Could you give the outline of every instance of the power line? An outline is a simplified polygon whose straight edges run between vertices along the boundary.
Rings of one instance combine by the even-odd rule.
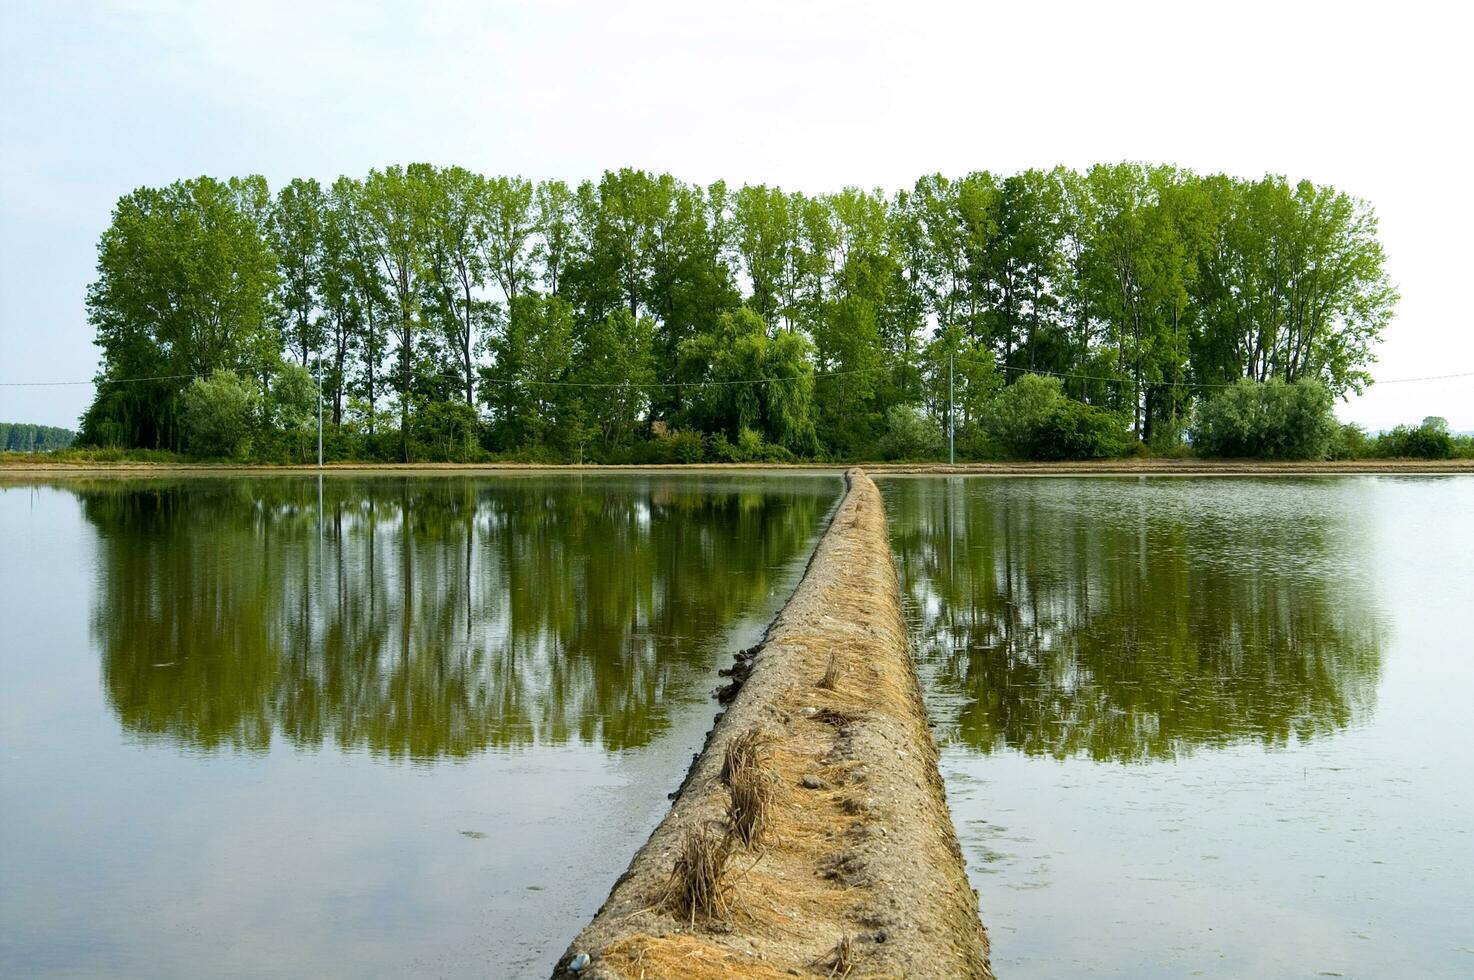
[[[1092,375],[992,364],[995,370],[1019,373],[1045,375],[1064,379],[1091,380],[1118,384],[1132,381],[1130,377]],[[1397,384],[1474,377],[1474,371],[1429,376],[1398,378],[1382,380],[1372,379],[1372,384]],[[1238,387],[1239,382],[1216,383],[1169,380],[1142,382],[1151,387],[1226,388]],[[967,358],[964,354],[957,359],[980,365],[987,365],[985,361]]]
[[[37,381],[15,382],[0,382],[0,387],[41,387],[95,385],[138,383],[165,380],[176,380],[191,379],[204,376],[195,374],[176,374],[120,379],[91,379],[83,381]]]

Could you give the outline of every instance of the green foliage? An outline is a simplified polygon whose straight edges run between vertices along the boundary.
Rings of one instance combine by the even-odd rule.
[[[412,445],[415,458],[433,461],[465,462],[474,460],[478,454],[477,436],[478,422],[474,408],[459,400],[432,401],[417,407],[413,418]]]
[[[189,376],[202,377],[220,369],[257,373],[274,359],[278,340],[271,331],[272,293],[280,277],[262,223],[267,202],[264,181],[252,177],[223,183],[205,176],[160,189],[142,188],[120,200],[98,246],[97,279],[89,288],[85,305],[104,359],[97,397],[82,421],[82,440],[96,444],[179,448],[178,396]]]
[[[1456,456],[1456,443],[1449,433],[1445,419],[1437,417],[1428,417],[1418,426],[1399,426],[1378,436],[1372,451],[1377,457],[1431,459],[1447,459]]]
[[[702,429],[723,434],[729,439],[738,437],[743,430],[753,431],[761,439],[800,453],[812,454],[818,446],[813,414],[814,380],[811,345],[800,335],[786,331],[770,337],[762,319],[752,309],[742,308],[719,315],[715,332],[685,341],[680,350],[680,374],[696,385],[686,413],[687,419]]]
[[[932,459],[942,456],[945,448],[945,441],[939,423],[917,406],[898,406],[890,407],[886,414],[886,430],[879,440],[877,448],[883,459],[921,460]]]
[[[76,434],[70,430],[57,427],[19,423],[0,423],[0,451],[25,453],[42,452],[51,452],[68,448],[76,438]]]
[[[1346,423],[1337,427],[1331,441],[1328,458],[1334,460],[1354,460],[1368,458],[1375,455],[1375,443],[1360,426],[1354,423]]]
[[[708,449],[708,439],[701,432],[687,429],[676,429],[657,435],[642,446],[635,458],[637,462],[662,465],[669,464],[693,464],[707,461]]]
[[[490,411],[494,445],[500,448],[537,447],[549,442],[570,410],[568,389],[564,387],[573,361],[575,323],[572,306],[560,297],[524,292],[512,301],[511,314],[502,332],[490,342],[494,364],[482,369],[482,398]]]
[[[193,454],[212,457],[243,457],[249,453],[253,431],[257,422],[259,403],[257,392],[245,379],[230,371],[218,370],[209,377],[196,379],[186,388],[182,397],[181,418],[186,447]]]
[[[81,441],[100,446],[182,449],[182,393],[190,380],[224,369],[250,379],[266,396],[256,452],[288,460],[306,455],[301,375],[321,377],[329,451],[383,460],[493,452],[537,459],[633,458],[661,424],[702,434],[709,459],[930,453],[930,433],[954,431],[960,452],[1072,458],[1124,452],[1118,428],[1159,454],[1177,454],[1198,393],[1240,380],[1320,383],[1334,396],[1365,387],[1372,350],[1396,306],[1371,207],[1332,188],[1270,176],[1256,182],[1137,164],[924,177],[900,194],[852,187],[816,196],[765,186],[696,185],[629,167],[574,186],[412,162],[334,181],[292,180],[272,194],[261,177],[189,180],[125,195],[101,239],[87,310],[104,357],[95,401],[82,420]],[[1054,396],[1031,390],[1030,373],[1065,378]],[[1315,444],[1314,452],[1364,450]]]
[[[1311,379],[1290,384],[1274,379],[1260,383],[1245,380],[1217,391],[1199,402],[1192,432],[1193,446],[1204,456],[1301,460],[1325,459],[1335,447],[1339,429],[1332,410],[1333,399],[1327,387]]]
[[[1076,460],[1120,456],[1130,445],[1123,420],[1114,413],[1065,397],[1060,378],[1028,374],[1009,385],[984,406],[981,420],[983,429],[1010,454],[1020,458],[1047,460]]]
[[[317,422],[317,383],[306,368],[298,364],[287,363],[278,367],[272,378],[267,401],[270,424],[287,431],[315,430]]]

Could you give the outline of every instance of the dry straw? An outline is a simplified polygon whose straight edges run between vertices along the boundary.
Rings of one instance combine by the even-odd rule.
[[[730,910],[728,894],[732,886],[728,879],[728,863],[732,847],[732,837],[704,828],[690,828],[684,836],[661,904],[676,915],[686,919],[693,928],[696,920],[725,918]]]

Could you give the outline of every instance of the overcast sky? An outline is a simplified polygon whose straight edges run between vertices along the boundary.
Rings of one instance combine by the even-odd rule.
[[[1474,198],[1463,184],[1471,172],[1471,16],[1453,3],[1100,3],[782,2],[714,5],[695,2],[380,3],[279,0],[228,3],[104,0],[92,3],[0,1],[0,382],[88,380],[98,364],[83,306],[98,241],[117,198],[135,188],[200,175],[264,174],[274,187],[295,175],[330,179],[409,160],[573,182],[622,165],[669,172],[688,181],[764,182],[814,193],[854,185],[897,190],[921,175],[1138,159],[1254,178],[1268,172],[1330,184],[1373,203],[1402,300],[1372,373],[1381,381],[1474,371],[1474,326],[1464,292],[1469,288]],[[1372,429],[1443,414],[1456,429],[1474,429],[1474,376],[1435,382],[1378,385],[1337,412]],[[0,420],[74,426],[91,387],[0,388]]]

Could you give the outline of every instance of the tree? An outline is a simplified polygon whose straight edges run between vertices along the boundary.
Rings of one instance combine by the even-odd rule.
[[[250,179],[221,182],[204,176],[160,189],[142,188],[120,199],[98,246],[97,278],[88,289],[86,307],[103,359],[96,399],[83,418],[83,438],[88,442],[178,449],[183,441],[178,424],[178,396],[188,380],[226,369],[261,376],[275,346],[270,330],[273,291],[277,283],[276,261],[264,239],[259,209],[264,183]]]
[[[652,351],[655,329],[654,321],[647,317],[636,317],[628,309],[618,308],[586,328],[577,350],[575,380],[587,389],[578,401],[581,413],[597,427],[606,448],[612,448],[629,440],[649,403],[650,389],[655,380],[652,365]]]
[[[483,398],[491,413],[498,446],[509,449],[541,447],[564,419],[569,389],[564,386],[573,360],[574,319],[571,305],[560,297],[530,291],[519,295],[512,301],[512,314],[501,334],[492,341],[493,365],[483,369]]]
[[[420,164],[406,169],[396,166],[370,172],[364,184],[360,204],[365,222],[365,240],[389,286],[394,305],[388,322],[398,346],[397,380],[399,397],[401,452],[404,462],[409,462],[409,418],[418,357],[417,335],[425,276],[425,247],[429,217],[432,174],[428,166]]]
[[[543,269],[543,282],[549,292],[555,295],[562,295],[562,274],[575,247],[574,195],[563,181],[545,181],[536,186],[534,206],[536,230],[541,240],[534,247],[534,261],[540,263]]]
[[[291,181],[278,192],[270,213],[269,240],[278,260],[282,320],[281,331],[283,347],[297,355],[299,364],[306,366],[310,352],[318,349],[322,341],[322,329],[312,318],[321,284],[322,248],[326,203],[321,187],[316,180],[298,178]]]
[[[535,205],[535,190],[531,182],[519,177],[496,177],[487,182],[483,200],[481,218],[485,227],[482,239],[483,254],[486,267],[499,287],[509,310],[517,297],[525,290],[531,277],[532,239],[539,226],[539,215]],[[564,231],[560,223],[567,218],[558,212],[561,202],[559,190],[545,184],[542,200],[554,213],[547,216],[550,225],[546,226],[555,240]],[[567,246],[561,242],[557,247],[560,254]]]
[[[714,331],[687,340],[681,347],[682,375],[693,381],[693,399],[682,421],[709,432],[720,432],[735,443],[745,430],[758,433],[765,441],[797,453],[813,453],[818,446],[814,417],[814,379],[811,344],[801,335],[785,331],[771,337],[761,315],[747,306],[721,314]]]
[[[918,406],[895,405],[886,411],[886,429],[877,446],[882,458],[916,460],[936,458],[943,452],[944,446],[943,434],[935,419]]]
[[[1213,247],[1203,255],[1201,282],[1195,297],[1206,322],[1195,349],[1204,382],[1217,383],[1243,376],[1252,380],[1318,378],[1336,395],[1362,390],[1371,380],[1365,369],[1371,358],[1371,349],[1391,319],[1399,295],[1385,272],[1385,256],[1376,235],[1377,216],[1365,202],[1303,180],[1292,188],[1282,176],[1248,183],[1213,177],[1208,183],[1219,213],[1212,230]]]
[[[1012,455],[1032,459],[1087,459],[1120,455],[1127,445],[1123,420],[1114,413],[1067,398],[1060,379],[1025,373],[985,405],[982,415],[982,423],[987,432]]]
[[[576,186],[417,164],[339,178],[326,191],[312,180],[291,180],[274,197],[262,177],[181,182],[124,197],[102,241],[88,308],[104,356],[96,398],[81,425],[85,442],[180,448],[180,394],[191,379],[225,368],[249,379],[268,406],[283,361],[313,368],[332,407],[335,440],[349,453],[365,421],[363,451],[382,456],[397,413],[398,452],[468,456],[468,432],[505,451],[570,452],[597,438],[605,455],[623,455],[632,440],[682,427],[681,453],[869,456],[913,421],[906,411],[917,406],[941,430],[955,429],[963,454],[996,451],[981,425],[998,390],[1031,373],[1056,377],[1061,390],[1017,451],[1068,456],[1114,451],[1119,419],[1155,451],[1174,447],[1197,406],[1236,380],[1319,381],[1333,397],[1360,390],[1396,303],[1370,207],[1332,188],[1271,176],[1255,181],[1124,162],[1089,169],[925,176],[895,195],[852,187],[812,196],[763,185],[687,184],[670,175],[624,168]]]
[[[453,369],[467,405],[474,407],[474,350],[484,330],[488,304],[476,295],[484,282],[486,265],[483,256],[493,226],[486,215],[492,190],[485,179],[456,166],[436,171],[428,168],[423,174],[426,197],[426,263],[431,296],[429,306],[435,311],[453,361]]]

